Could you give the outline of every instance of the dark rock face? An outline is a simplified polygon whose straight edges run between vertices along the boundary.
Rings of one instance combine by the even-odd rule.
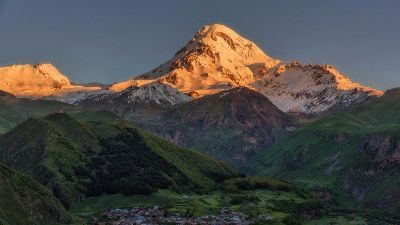
[[[376,175],[380,173],[384,170],[393,165],[400,165],[400,145],[399,141],[395,137],[387,135],[371,135],[362,139],[359,148],[359,152],[360,158],[358,167],[361,172],[365,175]]]
[[[342,133],[338,133],[335,138],[335,142],[337,142],[339,144],[343,144],[347,143],[348,139],[349,138],[347,133],[341,132]]]
[[[353,167],[348,170],[343,180],[343,189],[353,198],[362,204],[368,207],[384,209],[389,211],[394,210],[398,207],[398,201],[400,198],[400,188],[389,188],[387,192],[379,194],[376,200],[370,195],[383,184],[389,187],[396,184],[395,183],[400,171],[400,144],[399,139],[394,136],[386,134],[373,134],[361,138],[359,145],[357,159],[353,162]]]
[[[343,180],[343,184],[342,185],[344,190],[355,200],[359,202],[363,201],[365,196],[369,189],[366,184],[365,186],[365,181],[364,177],[360,177],[358,173],[356,172],[351,170],[348,174]]]
[[[306,162],[308,157],[308,154],[310,150],[308,145],[301,145],[303,146],[298,146],[298,153],[293,157],[288,156],[288,154],[284,154],[283,156],[284,160],[284,165],[285,169],[291,171],[296,170],[303,166]]]

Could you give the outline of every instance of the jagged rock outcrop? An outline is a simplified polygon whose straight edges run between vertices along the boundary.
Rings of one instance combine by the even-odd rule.
[[[376,134],[372,135],[368,135],[361,140],[358,152],[359,154],[359,158],[357,167],[360,172],[364,175],[369,176],[374,176],[380,173],[384,170],[391,166],[400,166],[400,143],[398,139],[390,135],[383,135]]]

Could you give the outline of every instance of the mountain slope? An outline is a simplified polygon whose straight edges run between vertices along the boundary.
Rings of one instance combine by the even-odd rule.
[[[366,122],[374,125],[385,124],[400,124],[400,103],[399,99],[400,93],[400,88],[397,88],[386,91],[382,97],[375,99],[365,103],[365,104],[358,108],[353,112],[356,116]]]
[[[0,67],[0,90],[6,91],[19,97],[40,98],[47,97],[56,100],[62,100],[71,103],[77,99],[85,97],[91,92],[100,90],[102,88],[95,86],[87,86],[72,84],[68,78],[59,72],[57,68],[50,64],[42,64],[32,65],[26,64],[28,65],[14,65],[6,67]]]
[[[18,98],[13,95],[3,91],[0,91],[0,135],[12,129],[29,118],[38,117],[42,117],[55,112],[67,112],[85,121],[97,121],[120,122],[122,119],[110,112],[98,110],[88,110],[72,105],[56,101],[24,98]]]
[[[292,119],[277,108],[261,94],[257,92],[244,87],[239,87],[208,96],[186,103],[166,112],[162,116],[151,121],[146,121],[138,124],[141,126],[155,133],[176,143],[196,149],[211,155],[215,158],[235,165],[245,163],[249,157],[256,155],[281,138],[286,135],[293,129],[295,125]]]
[[[9,225],[32,224],[54,224],[59,222],[62,223],[69,222],[71,218],[69,217],[68,213],[64,208],[52,194],[50,191],[31,178],[27,176],[14,171],[5,166],[0,163],[0,224]]]
[[[175,106],[193,100],[188,95],[184,94],[168,85],[159,83],[151,83],[138,87],[132,86],[120,92],[112,93],[106,93],[98,95],[93,95],[77,103],[80,105],[86,107],[108,110],[117,114],[127,119],[140,119],[144,117],[154,116]]]
[[[42,100],[34,100],[22,98],[18,98],[11,94],[0,90],[0,134],[4,133],[9,130],[13,128],[24,121],[28,118],[34,116],[44,116],[50,113],[53,113],[60,110],[67,111],[73,109],[74,107],[70,105],[59,102],[54,101]]]
[[[238,34],[226,26],[216,24],[209,26],[203,26],[183,48],[178,51],[172,59],[149,72],[127,81],[117,83],[111,86],[109,90],[120,91],[130,86],[139,86],[153,82],[158,82],[168,84],[184,93],[196,98],[240,86],[245,86],[257,90],[266,96],[283,111],[295,114],[317,114],[333,108],[342,108],[365,100],[371,96],[380,96],[382,92],[353,82],[330,65],[304,65],[294,62],[284,62],[269,57],[253,43]]]
[[[102,193],[147,194],[159,189],[171,188],[182,191],[203,191],[211,189],[220,181],[235,176],[234,172],[222,164],[191,150],[181,148],[151,135],[126,123],[90,122],[80,121],[64,113],[56,113],[43,118],[28,120],[12,130],[0,137],[0,159],[9,166],[30,175],[49,188],[65,207],[69,208],[76,201],[80,199],[85,195],[98,195]]]
[[[372,100],[357,108],[346,112],[324,118],[308,125],[300,130],[294,135],[273,146],[252,163],[249,170],[259,175],[274,176],[306,183],[313,185],[328,187],[334,195],[339,196],[340,201],[363,209],[374,210],[395,215],[400,209],[399,201],[400,197],[399,187],[400,183],[400,123],[399,112],[400,92],[398,88],[386,92],[382,97]]]

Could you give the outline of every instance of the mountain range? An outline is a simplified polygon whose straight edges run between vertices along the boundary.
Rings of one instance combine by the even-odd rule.
[[[17,96],[38,99],[54,100],[76,104],[89,109],[103,109],[117,114],[162,137],[184,146],[194,148],[224,159],[228,152],[231,164],[240,164],[246,161],[248,157],[264,151],[278,140],[291,132],[286,129],[294,129],[294,123],[285,122],[286,128],[273,125],[267,128],[261,123],[249,125],[234,119],[230,123],[221,110],[213,122],[209,121],[213,112],[212,107],[220,105],[228,113],[226,101],[218,101],[217,94],[241,87],[245,88],[246,98],[233,98],[232,102],[241,101],[241,108],[252,108],[251,115],[242,115],[243,120],[265,121],[270,120],[288,120],[287,115],[299,118],[311,118],[342,110],[383,95],[381,91],[366,87],[354,82],[330,65],[303,65],[297,62],[286,62],[272,58],[251,42],[224,25],[215,24],[202,27],[186,45],[179,50],[170,60],[150,71],[129,80],[108,85],[80,85],[72,83],[53,66],[49,64],[11,66],[0,69],[0,80],[7,81],[0,88]],[[254,97],[277,107],[269,115],[264,116],[266,107],[250,103],[249,99]],[[181,110],[188,117],[195,115],[200,111],[204,111],[199,118],[182,122],[182,118],[175,116]],[[200,104],[207,101],[210,108],[205,108]],[[211,123],[208,130],[200,123]],[[220,124],[215,127],[210,126],[219,120]],[[231,109],[230,115],[237,109]],[[273,114],[279,110],[283,113]],[[201,135],[204,131],[208,135]]]
[[[400,209],[399,173],[400,169],[400,92],[398,88],[383,92],[357,83],[330,65],[304,64],[279,60],[267,55],[255,44],[224,25],[215,24],[201,28],[171,59],[150,71],[109,85],[97,84],[75,84],[51,64],[15,65],[0,68],[0,197],[7,196],[6,201],[0,201],[0,224],[38,224],[71,223],[79,218],[86,221],[99,220],[99,210],[93,216],[78,210],[89,206],[100,207],[93,202],[115,199],[115,208],[137,201],[136,196],[146,196],[143,201],[162,202],[164,207],[181,212],[182,205],[194,204],[183,209],[186,214],[197,213],[200,206],[214,213],[216,208],[224,206],[250,213],[273,213],[274,224],[297,224],[313,220],[317,224],[330,224],[339,219],[349,221],[364,220],[363,224],[396,224],[400,219],[397,214]],[[18,209],[8,208],[4,202],[18,202]],[[74,209],[80,212],[73,216]]]
[[[136,207],[143,204],[160,205],[171,213],[179,212],[186,217],[192,213],[207,215],[218,213],[221,206],[236,210],[254,215],[259,209],[264,213],[275,213],[273,220],[279,223],[284,220],[298,220],[296,216],[306,212],[314,217],[321,209],[323,203],[313,197],[310,191],[296,188],[294,184],[276,179],[247,177],[224,164],[196,151],[180,147],[157,137],[139,128],[114,114],[105,111],[89,110],[80,107],[48,100],[37,100],[18,98],[10,94],[2,93],[0,104],[0,109],[9,108],[23,112],[30,111],[30,116],[19,123],[6,112],[0,114],[1,121],[12,121],[9,127],[4,127],[5,133],[0,136],[0,161],[6,165],[0,164],[0,222],[6,224],[91,224],[102,221],[105,210],[127,207]],[[256,191],[262,195],[256,197],[251,194]],[[93,216],[87,209],[95,210]]]
[[[176,53],[170,60],[150,71],[126,81],[118,82],[108,86],[94,85],[89,86],[73,84],[51,64],[23,65],[4,67],[0,69],[0,89],[18,96],[35,98],[44,97],[74,103],[80,100],[87,100],[96,103],[124,96],[131,95],[132,99],[125,99],[126,104],[133,104],[144,99],[148,102],[153,100],[157,105],[166,103],[171,105],[190,100],[182,95],[186,94],[192,98],[197,98],[240,86],[244,86],[257,91],[261,93],[283,111],[292,114],[318,114],[334,108],[341,108],[363,101],[369,97],[382,95],[381,91],[358,84],[339,72],[332,65],[305,65],[295,62],[284,62],[270,57],[254,44],[224,25],[216,24],[202,27],[189,42]],[[151,89],[145,87],[149,84],[159,87],[158,94],[154,95],[150,93]],[[100,97],[87,96],[101,94]],[[165,100],[160,103],[160,95]],[[168,86],[160,89],[161,85]]]

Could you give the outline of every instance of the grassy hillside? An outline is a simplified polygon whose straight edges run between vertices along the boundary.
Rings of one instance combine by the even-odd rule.
[[[367,123],[378,125],[383,124],[400,124],[400,104],[399,100],[400,92],[400,88],[396,88],[390,90],[385,93],[382,97],[374,99],[353,111],[352,114],[356,116]]]
[[[36,100],[21,98],[17,98],[10,94],[0,90],[0,135],[12,129],[29,118],[43,117],[50,114],[57,112],[67,112],[72,115],[86,121],[105,121],[110,122],[114,121],[118,122],[122,120],[117,116],[111,113],[106,111],[96,110],[87,110],[77,106],[71,105],[56,101],[44,100]]]
[[[38,100],[34,100],[19,98],[17,98],[12,95],[2,91],[0,91],[0,134],[4,133],[14,127],[28,118],[34,116],[44,116],[51,113],[61,110],[68,110],[74,107],[73,106],[59,102],[54,101]]]
[[[372,100],[355,109],[321,119],[302,128],[297,133],[275,145],[252,163],[247,169],[253,173],[260,175],[278,177],[297,181],[312,186],[328,188],[333,196],[342,204],[364,210],[382,212],[394,215],[400,210],[400,192],[398,188],[400,184],[400,89],[395,89],[388,92],[380,98]]]
[[[8,165],[30,175],[49,188],[60,201],[68,208],[76,201],[80,199],[85,195],[93,195],[123,193],[128,195],[135,194],[148,194],[159,189],[172,189],[178,191],[207,191],[215,188],[217,184],[228,178],[235,176],[235,172],[224,165],[194,151],[182,148],[153,136],[123,121],[117,122],[113,120],[101,122],[97,121],[86,122],[78,119],[83,114],[78,114],[74,117],[64,113],[55,113],[42,118],[31,118],[7,133],[0,137],[0,159]]]
[[[53,195],[49,190],[30,177],[14,171],[5,166],[0,163],[0,224],[3,225],[39,224],[49,224],[68,223],[71,219],[68,213],[65,209]]]

